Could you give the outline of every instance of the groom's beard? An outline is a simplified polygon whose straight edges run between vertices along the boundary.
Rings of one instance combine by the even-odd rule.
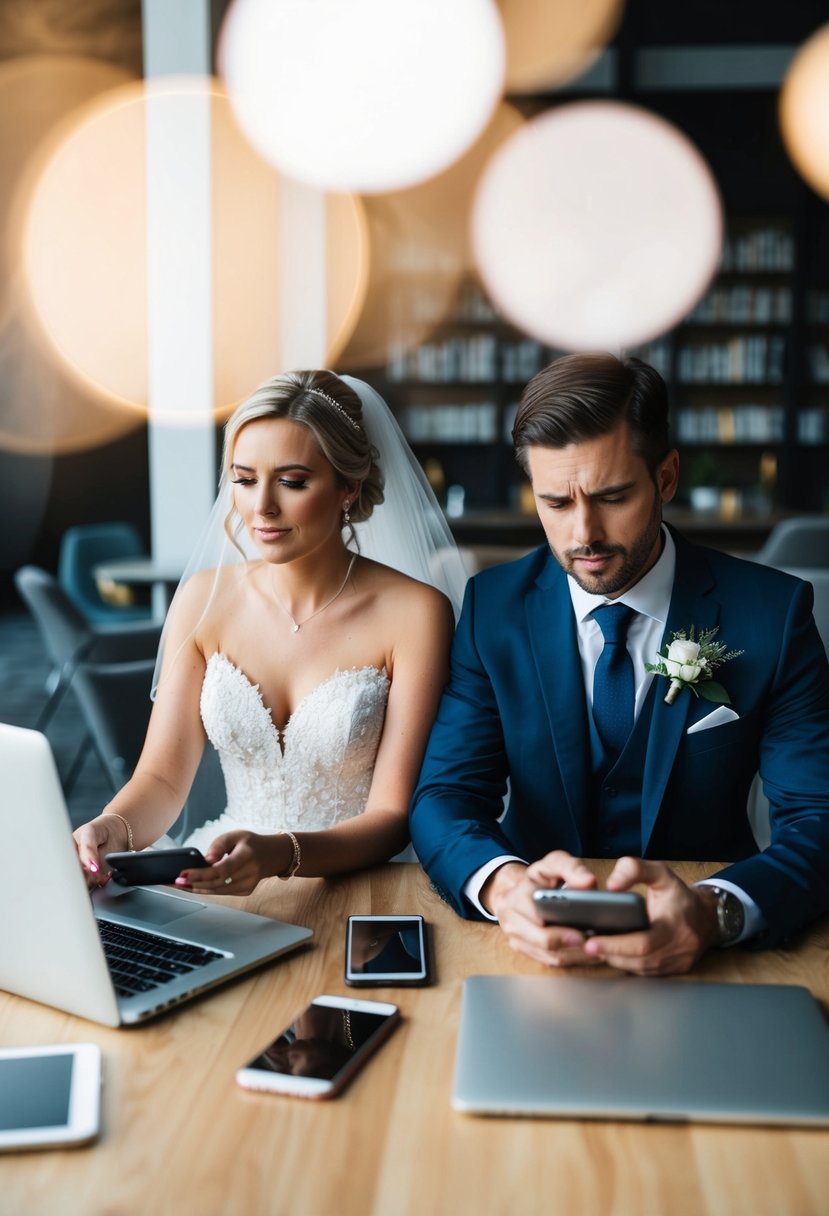
[[[652,566],[660,555],[662,546],[660,542],[662,516],[660,495],[655,494],[653,510],[646,527],[629,547],[618,544],[602,544],[568,549],[561,554],[551,547],[551,551],[563,570],[573,578],[581,588],[590,594],[610,596],[620,594],[638,581]],[[575,558],[615,556],[621,557],[621,563],[616,562],[609,570],[591,574],[579,571],[574,562]]]

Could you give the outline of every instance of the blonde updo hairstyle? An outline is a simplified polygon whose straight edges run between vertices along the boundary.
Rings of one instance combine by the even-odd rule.
[[[349,507],[350,523],[359,523],[369,518],[375,506],[383,502],[383,475],[377,463],[379,455],[366,434],[362,419],[362,404],[357,393],[332,372],[324,370],[285,373],[268,380],[238,406],[225,425],[222,460],[221,489],[231,480],[231,464],[237,438],[244,426],[258,419],[283,418],[309,428],[319,450],[332,467],[340,485],[357,480],[360,484],[358,495]],[[244,524],[233,506],[225,520],[225,532],[238,549],[237,538]]]

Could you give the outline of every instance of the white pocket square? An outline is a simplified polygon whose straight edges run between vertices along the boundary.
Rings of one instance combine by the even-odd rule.
[[[738,720],[739,716],[736,712],[726,706],[720,705],[708,715],[691,725],[686,732],[688,735],[733,721]]]

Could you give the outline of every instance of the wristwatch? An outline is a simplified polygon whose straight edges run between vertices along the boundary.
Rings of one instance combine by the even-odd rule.
[[[742,933],[745,926],[745,909],[740,899],[731,891],[712,884],[704,884],[717,897],[716,911],[719,936],[718,945],[722,947],[730,946],[736,942]]]

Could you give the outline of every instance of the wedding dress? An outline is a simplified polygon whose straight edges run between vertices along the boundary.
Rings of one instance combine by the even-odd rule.
[[[302,698],[282,731],[277,728],[258,688],[245,673],[219,652],[208,660],[201,693],[201,716],[209,740],[217,750],[225,779],[227,802],[224,814],[192,832],[184,844],[205,850],[221,832],[244,829],[265,833],[287,830],[323,830],[364,811],[382,731],[390,682],[385,671],[371,666],[336,671]]]

